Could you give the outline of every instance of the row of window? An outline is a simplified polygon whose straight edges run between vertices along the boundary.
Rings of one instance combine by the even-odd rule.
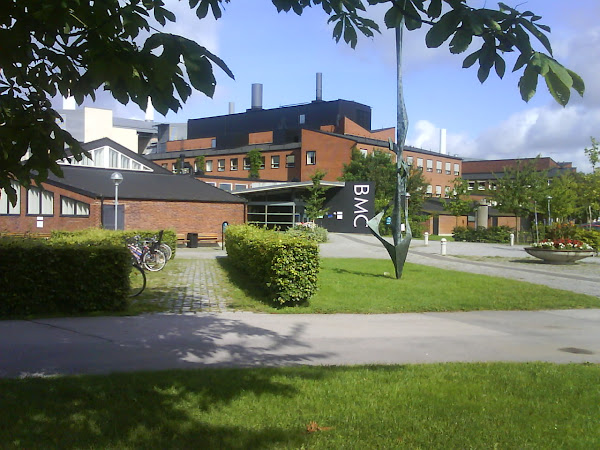
[[[143,171],[151,171],[151,169],[132,158],[129,157],[109,147],[105,147],[90,151],[90,157],[83,155],[81,160],[77,161],[74,157],[69,157],[68,162],[73,165],[87,166],[128,170]]]
[[[216,162],[216,171],[223,172],[226,170],[226,159],[218,159],[216,160],[210,159],[205,161],[205,166],[203,170],[206,172],[211,172],[215,171],[215,160]],[[280,169],[281,161],[280,155],[274,155],[270,157],[270,165],[271,169]],[[306,154],[306,165],[316,165],[316,151],[308,151]],[[239,158],[231,158],[229,161],[229,171],[238,171],[239,167]],[[294,154],[285,156],[286,159],[285,166],[287,168],[294,168],[296,163]],[[242,158],[243,170],[251,170],[250,158]],[[260,170],[265,169],[266,163],[264,155],[261,159]],[[172,163],[172,169],[175,173],[177,169],[177,163]],[[198,171],[202,169],[195,165],[194,170]],[[168,168],[168,164],[164,163],[161,167]]]
[[[241,184],[224,182],[220,182],[217,187],[217,182],[207,182],[207,184],[209,184],[213,186],[229,192],[232,192],[233,188],[236,191],[241,191],[246,189],[249,187],[245,184]]]
[[[486,185],[487,185],[486,181],[479,181],[477,182],[473,181],[469,181],[468,184],[468,190],[475,190],[475,186],[477,185],[477,190],[481,191],[486,190]],[[489,188],[493,190],[497,190],[495,189],[497,188],[496,183],[490,183]]]
[[[436,173],[440,174],[444,173],[447,175],[452,175],[452,173],[456,176],[460,176],[460,165],[456,163],[453,164],[449,162],[444,163],[438,160],[435,165],[436,169]],[[426,159],[426,172],[433,172],[434,168],[434,161],[431,159]],[[417,168],[423,169],[423,165],[424,161],[423,158],[417,158]],[[412,167],[414,160],[413,156],[407,156],[406,160],[408,165]],[[454,171],[452,172],[453,167]]]
[[[54,216],[54,193],[37,187],[30,187],[27,191],[27,215],[44,216]],[[60,215],[63,216],[89,217],[90,211],[90,205],[86,203],[69,198],[61,195],[61,208]],[[13,186],[17,192],[17,201],[15,205],[12,205],[7,196],[4,189],[0,190],[0,215],[20,215],[21,211],[21,198],[19,185],[13,182]]]
[[[445,186],[444,189],[444,196],[445,198],[449,198],[452,192],[452,188],[449,186]],[[440,185],[436,185],[435,188],[435,196],[437,197],[441,197],[442,195],[442,186]],[[433,186],[432,185],[428,185],[426,189],[426,192],[427,196],[434,196]]]

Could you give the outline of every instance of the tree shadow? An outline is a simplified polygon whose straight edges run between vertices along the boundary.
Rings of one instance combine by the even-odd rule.
[[[339,268],[332,268],[330,270],[336,273],[341,274],[345,274],[358,276],[372,278],[395,279],[392,275],[391,271],[389,275],[384,274],[377,274],[359,271],[343,269]]]

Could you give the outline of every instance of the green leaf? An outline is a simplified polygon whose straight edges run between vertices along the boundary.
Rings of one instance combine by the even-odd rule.
[[[551,94],[556,101],[563,106],[566,106],[570,98],[570,87],[564,83],[562,79],[552,70],[546,74],[545,78],[546,84]]]
[[[572,78],[567,69],[555,60],[551,58],[548,58],[548,66],[550,71],[554,73],[554,74],[561,82],[563,84],[569,89],[570,89],[573,83]]]
[[[455,33],[461,21],[461,18],[459,14],[456,10],[452,10],[441,17],[438,22],[433,25],[426,35],[426,44],[428,48],[437,48],[444,42],[454,33]]]
[[[353,25],[351,24],[349,20],[346,20],[344,32],[344,39],[346,43],[350,44],[353,49],[356,47],[357,43],[357,35],[356,30],[355,30]]]
[[[520,91],[522,99],[527,102],[534,96],[537,88],[538,77],[538,73],[535,67],[534,67],[530,61],[525,69],[523,74],[520,79],[518,84]]]
[[[472,32],[464,27],[460,27],[455,34],[449,45],[451,53],[456,54],[462,53],[468,48],[472,41]]]
[[[500,56],[501,55],[496,54],[495,63],[495,69],[498,76],[498,77],[502,79],[505,73],[506,67],[504,59]]]
[[[390,29],[398,27],[401,23],[404,17],[403,12],[395,5],[387,11],[384,18],[385,25]]]
[[[568,69],[567,70],[572,79],[572,87],[575,91],[579,93],[579,95],[583,97],[585,90],[585,84],[582,78],[576,73]]]
[[[333,36],[337,43],[341,38],[341,37],[343,29],[343,22],[340,20],[335,26],[333,32]]]
[[[552,54],[552,50],[550,42],[547,37],[547,36],[540,32],[538,28],[533,24],[525,19],[518,20],[524,27],[528,29],[528,31],[540,41],[546,49],[551,56]]]
[[[528,55],[521,53],[523,54],[520,54],[514,66],[512,71],[514,72],[518,70],[530,61],[531,57],[531,55],[532,54]]]
[[[441,15],[442,5],[442,1],[440,0],[431,0],[429,6],[427,10],[427,15],[431,18],[437,18]]]
[[[480,50],[478,50],[469,55],[464,59],[462,67],[464,68],[468,68],[472,66],[479,58],[480,52]]]

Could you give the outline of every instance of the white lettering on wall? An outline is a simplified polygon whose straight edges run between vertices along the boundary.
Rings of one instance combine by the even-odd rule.
[[[365,195],[369,193],[369,185],[355,185],[354,187],[354,191],[355,195]]]
[[[370,185],[354,185],[354,193],[356,197],[354,197],[355,204],[354,207],[354,218],[353,222],[354,228],[357,228],[359,219],[364,220],[364,227],[368,227],[367,226],[368,219],[365,213],[368,213],[368,209],[362,206],[363,205],[368,202],[368,198],[361,198],[360,196],[369,194],[370,189]]]

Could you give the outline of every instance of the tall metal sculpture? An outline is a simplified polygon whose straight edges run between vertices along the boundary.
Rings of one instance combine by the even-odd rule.
[[[407,184],[409,168],[403,158],[403,153],[408,125],[408,119],[404,102],[402,79],[402,47],[404,18],[396,28],[397,76],[397,141],[395,145],[390,139],[390,149],[397,155],[397,184],[393,202],[394,207],[392,217],[393,244],[382,237],[379,231],[379,225],[388,208],[378,214],[368,222],[369,229],[382,243],[388,252],[394,264],[397,279],[401,278],[412,236],[408,218],[408,205]],[[402,212],[404,212],[405,233],[402,232]]]

